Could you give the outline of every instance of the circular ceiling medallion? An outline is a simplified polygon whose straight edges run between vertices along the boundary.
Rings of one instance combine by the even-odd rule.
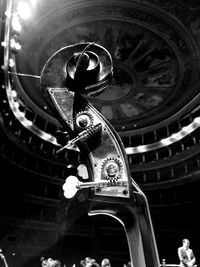
[[[88,99],[112,124],[118,130],[130,130],[136,127],[146,126],[158,121],[172,114],[187,101],[194,96],[196,88],[194,86],[198,72],[198,58],[196,48],[191,37],[184,27],[173,17],[155,7],[136,4],[125,1],[113,1],[108,3],[85,3],[78,5],[69,4],[55,12],[50,11],[46,18],[38,22],[33,32],[26,32],[26,37],[30,34],[29,41],[24,42],[24,47],[19,58],[19,66],[24,73],[28,70],[32,73],[39,74],[47,60],[57,51],[65,46],[80,42],[94,42],[106,48],[112,56],[114,71],[112,82],[106,91],[97,97]],[[39,85],[34,84],[24,87],[28,94],[37,105],[44,109],[44,103],[39,96],[41,94]],[[23,81],[27,86],[28,81]],[[26,53],[28,50],[28,58]]]

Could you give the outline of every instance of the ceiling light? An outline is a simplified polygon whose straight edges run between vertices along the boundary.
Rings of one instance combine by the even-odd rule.
[[[21,26],[19,18],[17,14],[15,14],[17,13],[13,14],[12,19],[12,29],[17,32],[20,32],[22,28],[22,26]]]
[[[19,2],[17,8],[17,12],[20,17],[24,19],[28,19],[31,15],[31,10],[29,4],[25,2]]]

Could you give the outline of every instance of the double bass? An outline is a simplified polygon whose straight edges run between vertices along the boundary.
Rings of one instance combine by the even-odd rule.
[[[131,263],[132,267],[156,267],[160,266],[156,243],[151,218],[148,202],[145,195],[131,176],[124,146],[117,132],[111,124],[91,103],[90,99],[98,96],[107,89],[112,79],[113,71],[112,59],[109,53],[105,48],[98,44],[89,42],[84,42],[64,47],[51,56],[43,67],[41,74],[41,89],[48,106],[54,115],[60,122],[63,128],[62,133],[65,137],[65,142],[61,143],[57,153],[73,150],[80,152],[80,165],[85,166],[88,177],[87,181],[80,181],[77,176],[68,176],[63,187],[64,194],[66,198],[73,198],[77,191],[87,187],[90,192],[88,215],[91,216],[103,214],[114,218],[123,226],[127,239]]]

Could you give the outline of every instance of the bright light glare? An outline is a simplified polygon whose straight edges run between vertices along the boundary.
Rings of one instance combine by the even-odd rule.
[[[9,60],[9,65],[11,68],[15,66],[15,62],[12,58],[10,59]]]
[[[27,4],[29,3],[23,2],[19,2],[17,7],[17,11],[19,16],[24,19],[28,19],[31,15],[31,10],[29,5]]]
[[[200,117],[196,117],[194,120],[194,122],[200,124]]]
[[[26,126],[27,127],[31,127],[33,124],[33,122],[29,120],[25,120],[24,123]]]
[[[36,6],[37,2],[37,0],[30,0],[31,5],[34,7]]]
[[[16,98],[17,96],[17,92],[14,90],[12,90],[11,93],[13,98]]]
[[[17,42],[13,39],[15,38],[12,38],[10,41],[10,47],[14,49],[19,50],[21,49],[21,45]]]
[[[20,23],[19,18],[17,15],[18,14],[14,14],[12,18],[12,27],[14,31],[20,32],[22,28],[22,27]]]
[[[160,141],[160,142],[163,146],[167,146],[171,144],[171,142],[169,138],[165,138]]]
[[[3,41],[2,43],[1,41],[1,46],[6,47],[7,46],[7,42]]]
[[[11,12],[6,11],[5,14],[9,19],[11,16]]]

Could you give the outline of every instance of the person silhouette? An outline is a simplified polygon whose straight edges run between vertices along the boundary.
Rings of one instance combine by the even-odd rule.
[[[182,241],[182,246],[178,248],[178,255],[180,262],[180,267],[197,267],[196,263],[196,259],[195,257],[192,249],[190,249],[190,241],[186,238],[185,237]]]

